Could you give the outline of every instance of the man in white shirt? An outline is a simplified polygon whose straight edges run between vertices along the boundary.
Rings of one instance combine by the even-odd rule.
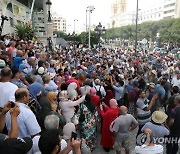
[[[158,145],[154,144],[153,139],[153,133],[151,129],[147,128],[144,130],[144,132],[146,136],[145,144],[144,142],[143,145],[139,146],[136,146],[135,149],[135,153],[138,154],[163,154],[163,147],[162,145]]]
[[[19,88],[16,85],[10,82],[12,74],[11,70],[9,69],[11,68],[6,67],[1,70],[1,75],[0,90],[0,108],[2,109],[4,106],[8,101],[13,101],[14,103],[15,99],[15,95],[14,97],[15,91]]]
[[[180,89],[180,72],[178,72],[173,78],[171,82],[171,83],[173,87],[176,86]]]
[[[20,109],[20,113],[17,120],[18,120],[18,129],[19,137],[23,138],[24,137],[33,137],[42,131],[41,130],[41,129],[34,114],[26,104],[29,100],[29,91],[27,89],[23,88],[19,88],[15,93],[16,104],[18,105]],[[11,117],[9,111],[6,116],[6,126],[9,133],[11,130]]]

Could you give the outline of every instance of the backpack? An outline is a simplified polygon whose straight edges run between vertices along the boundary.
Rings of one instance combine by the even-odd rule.
[[[100,90],[101,88],[101,84],[98,91],[95,86],[96,92],[96,93],[100,98],[101,99],[102,99],[102,95]]]

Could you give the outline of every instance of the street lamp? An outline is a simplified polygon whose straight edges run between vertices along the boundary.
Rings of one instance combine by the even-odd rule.
[[[74,34],[76,34],[75,27],[75,22],[79,20],[75,19],[74,20]]]
[[[160,33],[159,32],[157,33],[156,34],[158,45],[158,49],[160,46]]]
[[[99,51],[100,49],[100,39],[101,35],[105,33],[106,31],[105,27],[102,26],[101,22],[98,22],[100,23],[96,26],[95,31],[95,33],[96,31],[99,37]]]
[[[93,12],[95,8],[93,7],[95,6],[88,6],[87,9],[88,12],[89,10],[89,40],[88,44],[89,50],[91,46],[90,43],[90,39],[91,35],[90,30],[91,20],[90,15],[92,12],[92,10]]]
[[[138,26],[138,10],[139,0],[137,0],[137,4],[136,13],[136,24],[135,37],[135,51],[137,54],[137,40]]]
[[[53,35],[53,31],[52,24],[51,20],[52,22],[51,17],[51,12],[50,11],[52,3],[50,0],[47,0],[46,3],[48,10],[48,18],[47,22],[48,20],[47,27],[48,25],[47,32],[47,37],[49,38],[47,38],[49,50],[52,51],[53,41],[52,43]]]
[[[50,11],[52,3],[50,0],[47,0],[46,4],[48,8],[48,22],[51,22],[51,15]]]

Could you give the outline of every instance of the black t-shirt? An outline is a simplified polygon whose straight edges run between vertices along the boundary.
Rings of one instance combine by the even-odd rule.
[[[175,107],[176,108],[172,109],[171,116],[172,119],[174,119],[174,122],[170,129],[170,134],[175,137],[180,137],[180,107]]]

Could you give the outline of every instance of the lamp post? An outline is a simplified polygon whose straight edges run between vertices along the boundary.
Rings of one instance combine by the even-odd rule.
[[[49,38],[47,38],[49,50],[52,51],[52,47],[53,43],[52,41],[53,35],[53,30],[51,16],[51,11],[50,13],[52,2],[49,0],[47,0],[46,3],[48,11],[48,15],[47,26],[47,37]]]
[[[50,0],[47,0],[46,4],[48,8],[48,22],[51,22],[51,12],[50,11],[52,3]]]
[[[79,20],[75,19],[74,20],[74,34],[76,34],[75,23],[75,22]]]
[[[106,31],[105,27],[102,26],[101,22],[98,22],[100,23],[96,26],[95,31],[98,35],[99,37],[99,51],[100,49],[100,39],[101,35],[105,33]]]
[[[90,31],[91,27],[90,29],[91,22],[91,20],[90,16],[92,12],[92,10],[93,12],[95,8],[93,7],[95,6],[88,6],[87,9],[88,12],[89,10],[89,39],[88,44],[89,50],[91,48],[90,41],[91,35]]]
[[[158,33],[160,32],[156,33],[157,41],[158,45],[157,43],[159,49],[160,47],[160,33]]]
[[[86,33],[87,31],[87,18],[88,6],[86,9]]]
[[[135,51],[137,54],[137,40],[138,26],[138,10],[139,0],[137,0],[137,4],[136,8],[137,6],[136,11],[136,24],[135,37]]]
[[[69,27],[72,25],[66,25],[68,26],[68,35],[70,32],[70,28]]]

